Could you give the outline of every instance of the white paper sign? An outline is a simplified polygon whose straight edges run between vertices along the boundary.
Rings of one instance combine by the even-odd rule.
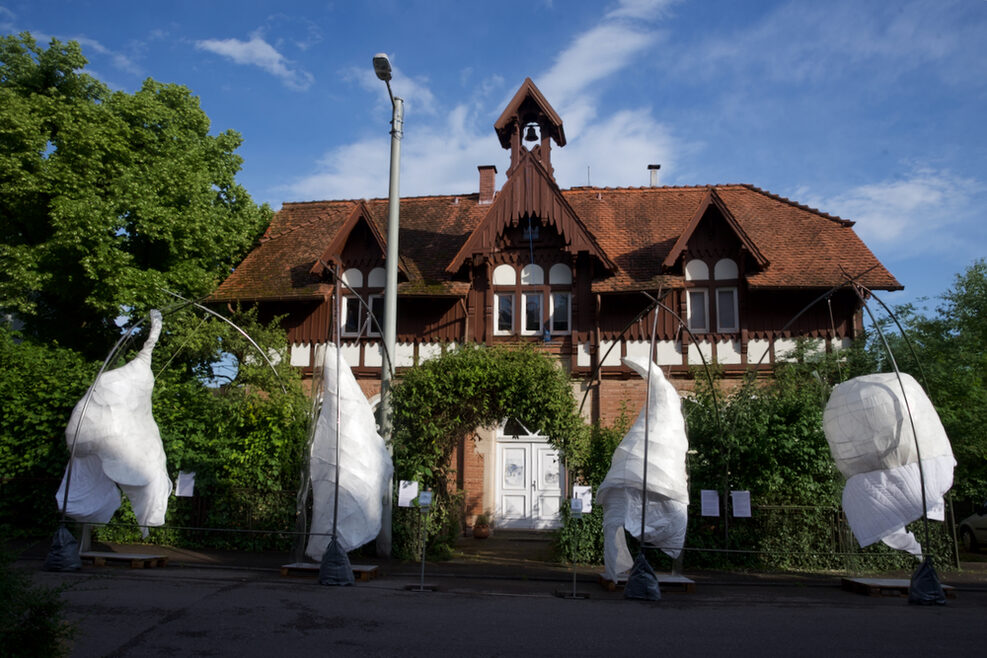
[[[175,492],[175,496],[188,497],[194,496],[195,472],[188,472],[180,471],[176,479]]]
[[[399,482],[398,499],[398,503],[399,507],[411,507],[414,500],[418,495],[419,483],[416,481],[405,481],[403,480]]]
[[[719,517],[719,496],[717,490],[701,490],[701,515],[706,516]]]
[[[751,517],[751,505],[750,492],[745,490],[740,491],[731,491],[731,501],[734,517],[743,518],[747,518]]]
[[[589,486],[581,485],[573,486],[573,499],[579,499],[582,503],[581,511],[584,513],[590,513],[592,510],[592,488]]]
[[[431,506],[433,498],[433,492],[429,491],[424,491],[418,494],[418,503],[419,507],[426,508]]]

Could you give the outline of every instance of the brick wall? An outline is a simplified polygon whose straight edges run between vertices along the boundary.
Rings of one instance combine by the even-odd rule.
[[[465,492],[465,507],[467,518],[467,525],[472,525],[475,515],[487,512],[493,504],[485,504],[483,499],[484,485],[484,457],[476,449],[475,441],[470,437],[461,446],[463,450],[463,458],[461,462],[463,471],[462,476],[463,487]]]

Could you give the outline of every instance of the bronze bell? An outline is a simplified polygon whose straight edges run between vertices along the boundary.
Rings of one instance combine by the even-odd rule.
[[[527,131],[524,140],[530,142],[538,141],[538,137],[535,131],[535,128],[533,124],[528,124]]]

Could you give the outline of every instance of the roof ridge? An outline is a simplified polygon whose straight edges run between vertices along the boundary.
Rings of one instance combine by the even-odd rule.
[[[259,239],[261,243],[281,238],[320,221],[326,219],[327,215],[323,213],[303,222],[289,226],[278,232],[270,234],[266,233]],[[358,202],[349,201],[345,203],[360,203]],[[317,203],[315,202],[301,202],[304,203]]]
[[[781,195],[768,191],[751,184],[742,184],[742,186],[750,189],[755,192],[791,206],[820,216],[824,218],[847,227],[852,227],[856,222],[852,220],[845,219],[839,216],[828,213],[804,204],[799,203]]]
[[[576,191],[609,191],[626,190],[630,191],[649,190],[690,190],[714,188],[717,189],[741,187],[747,187],[747,184],[739,183],[730,183],[728,184],[706,184],[684,185],[670,185],[652,186],[648,185],[636,186],[618,186],[614,187],[606,186],[594,186],[590,185],[574,186],[562,190],[563,192]]]

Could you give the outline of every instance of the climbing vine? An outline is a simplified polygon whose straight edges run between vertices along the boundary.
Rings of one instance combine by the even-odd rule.
[[[584,425],[577,412],[569,378],[557,361],[531,347],[512,349],[498,347],[468,346],[457,349],[410,369],[393,390],[394,427],[393,444],[395,479],[416,481],[435,492],[434,515],[445,520],[445,528],[434,528],[434,539],[428,549],[433,553],[441,553],[439,545],[453,542],[461,520],[454,492],[449,489],[452,451],[464,439],[474,435],[477,428],[494,426],[508,418],[514,418],[532,431],[548,436],[553,446],[564,454],[582,432]],[[404,514],[395,514],[395,554],[411,557],[416,552],[413,546],[402,546],[401,537],[417,537],[415,529],[402,529]]]
[[[465,437],[471,436],[478,427],[492,427],[507,418],[515,418],[528,428],[548,436],[553,446],[564,452],[584,426],[578,415],[568,376],[552,358],[529,347],[514,349],[469,346],[452,351],[409,370],[393,391],[395,476],[400,479],[417,480],[425,486],[444,490],[450,468],[449,459],[454,448]]]

